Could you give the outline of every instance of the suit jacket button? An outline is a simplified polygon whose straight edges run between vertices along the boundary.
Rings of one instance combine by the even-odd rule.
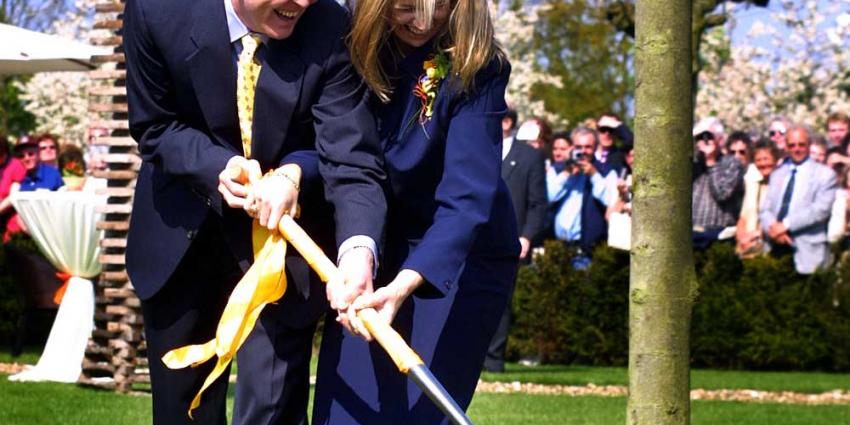
[[[188,230],[186,234],[188,240],[193,240],[195,237],[197,233],[197,230]]]
[[[451,289],[452,285],[451,281],[448,280],[444,282],[444,286],[448,289]]]

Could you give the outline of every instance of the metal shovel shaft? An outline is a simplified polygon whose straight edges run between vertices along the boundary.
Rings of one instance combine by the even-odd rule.
[[[449,419],[454,425],[472,425],[471,421],[465,413],[423,363],[409,368],[408,377],[416,383],[423,391],[440,409]]]

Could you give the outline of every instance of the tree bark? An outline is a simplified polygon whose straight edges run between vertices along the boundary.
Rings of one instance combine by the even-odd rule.
[[[628,425],[690,424],[689,386],[689,338],[691,309],[697,290],[691,240],[691,157],[693,152],[691,133],[693,109],[691,99],[692,51],[691,38],[692,0],[638,0],[636,7],[636,73],[635,166],[633,213],[633,241],[630,289],[629,395],[627,417]]]

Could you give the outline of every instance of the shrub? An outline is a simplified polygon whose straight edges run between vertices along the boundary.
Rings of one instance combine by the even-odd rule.
[[[16,265],[7,262],[4,248],[0,250],[0,344],[7,346],[12,342],[18,321],[22,313],[22,309],[18,297],[18,290],[8,271]],[[21,234],[15,234],[8,243],[21,250],[34,253],[41,255],[34,241],[28,236]]]
[[[628,253],[612,250],[597,250],[591,267],[584,271],[573,271],[570,266],[574,252],[565,248],[563,244],[555,241],[548,241],[545,246],[545,253],[530,266],[520,269],[513,300],[515,322],[509,341],[509,352],[512,357],[541,356],[544,361],[555,363],[568,363],[573,361],[589,364],[625,364],[627,360],[628,333],[627,320],[628,269],[621,266],[628,263]]]
[[[741,262],[729,244],[716,244],[707,250],[696,254],[695,262],[699,285],[699,295],[693,308],[691,342],[692,362],[695,366],[717,368],[850,370],[850,259],[843,259],[840,266],[811,276],[796,275],[791,257],[763,257]],[[595,251],[591,267],[585,271],[574,271],[569,265],[573,253],[557,241],[545,244],[545,254],[535,259],[534,264],[520,270],[513,302],[515,322],[509,343],[509,355],[513,358],[540,355],[544,362],[602,365],[623,365],[627,363],[629,263],[629,254],[602,246]]]

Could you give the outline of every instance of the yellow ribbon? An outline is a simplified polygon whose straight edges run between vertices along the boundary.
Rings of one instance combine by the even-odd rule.
[[[286,243],[280,234],[274,234],[254,220],[252,234],[254,257],[254,263],[233,290],[218,325],[215,338],[203,344],[180,347],[170,351],[161,358],[164,363],[169,369],[181,369],[189,366],[195,367],[209,360],[215,355],[218,359],[215,367],[210,373],[190,405],[188,416],[192,418],[192,411],[199,406],[203,392],[222,374],[252,330],[259,315],[266,304],[275,302],[281,298],[285,292],[287,284],[284,271],[286,248]]]

